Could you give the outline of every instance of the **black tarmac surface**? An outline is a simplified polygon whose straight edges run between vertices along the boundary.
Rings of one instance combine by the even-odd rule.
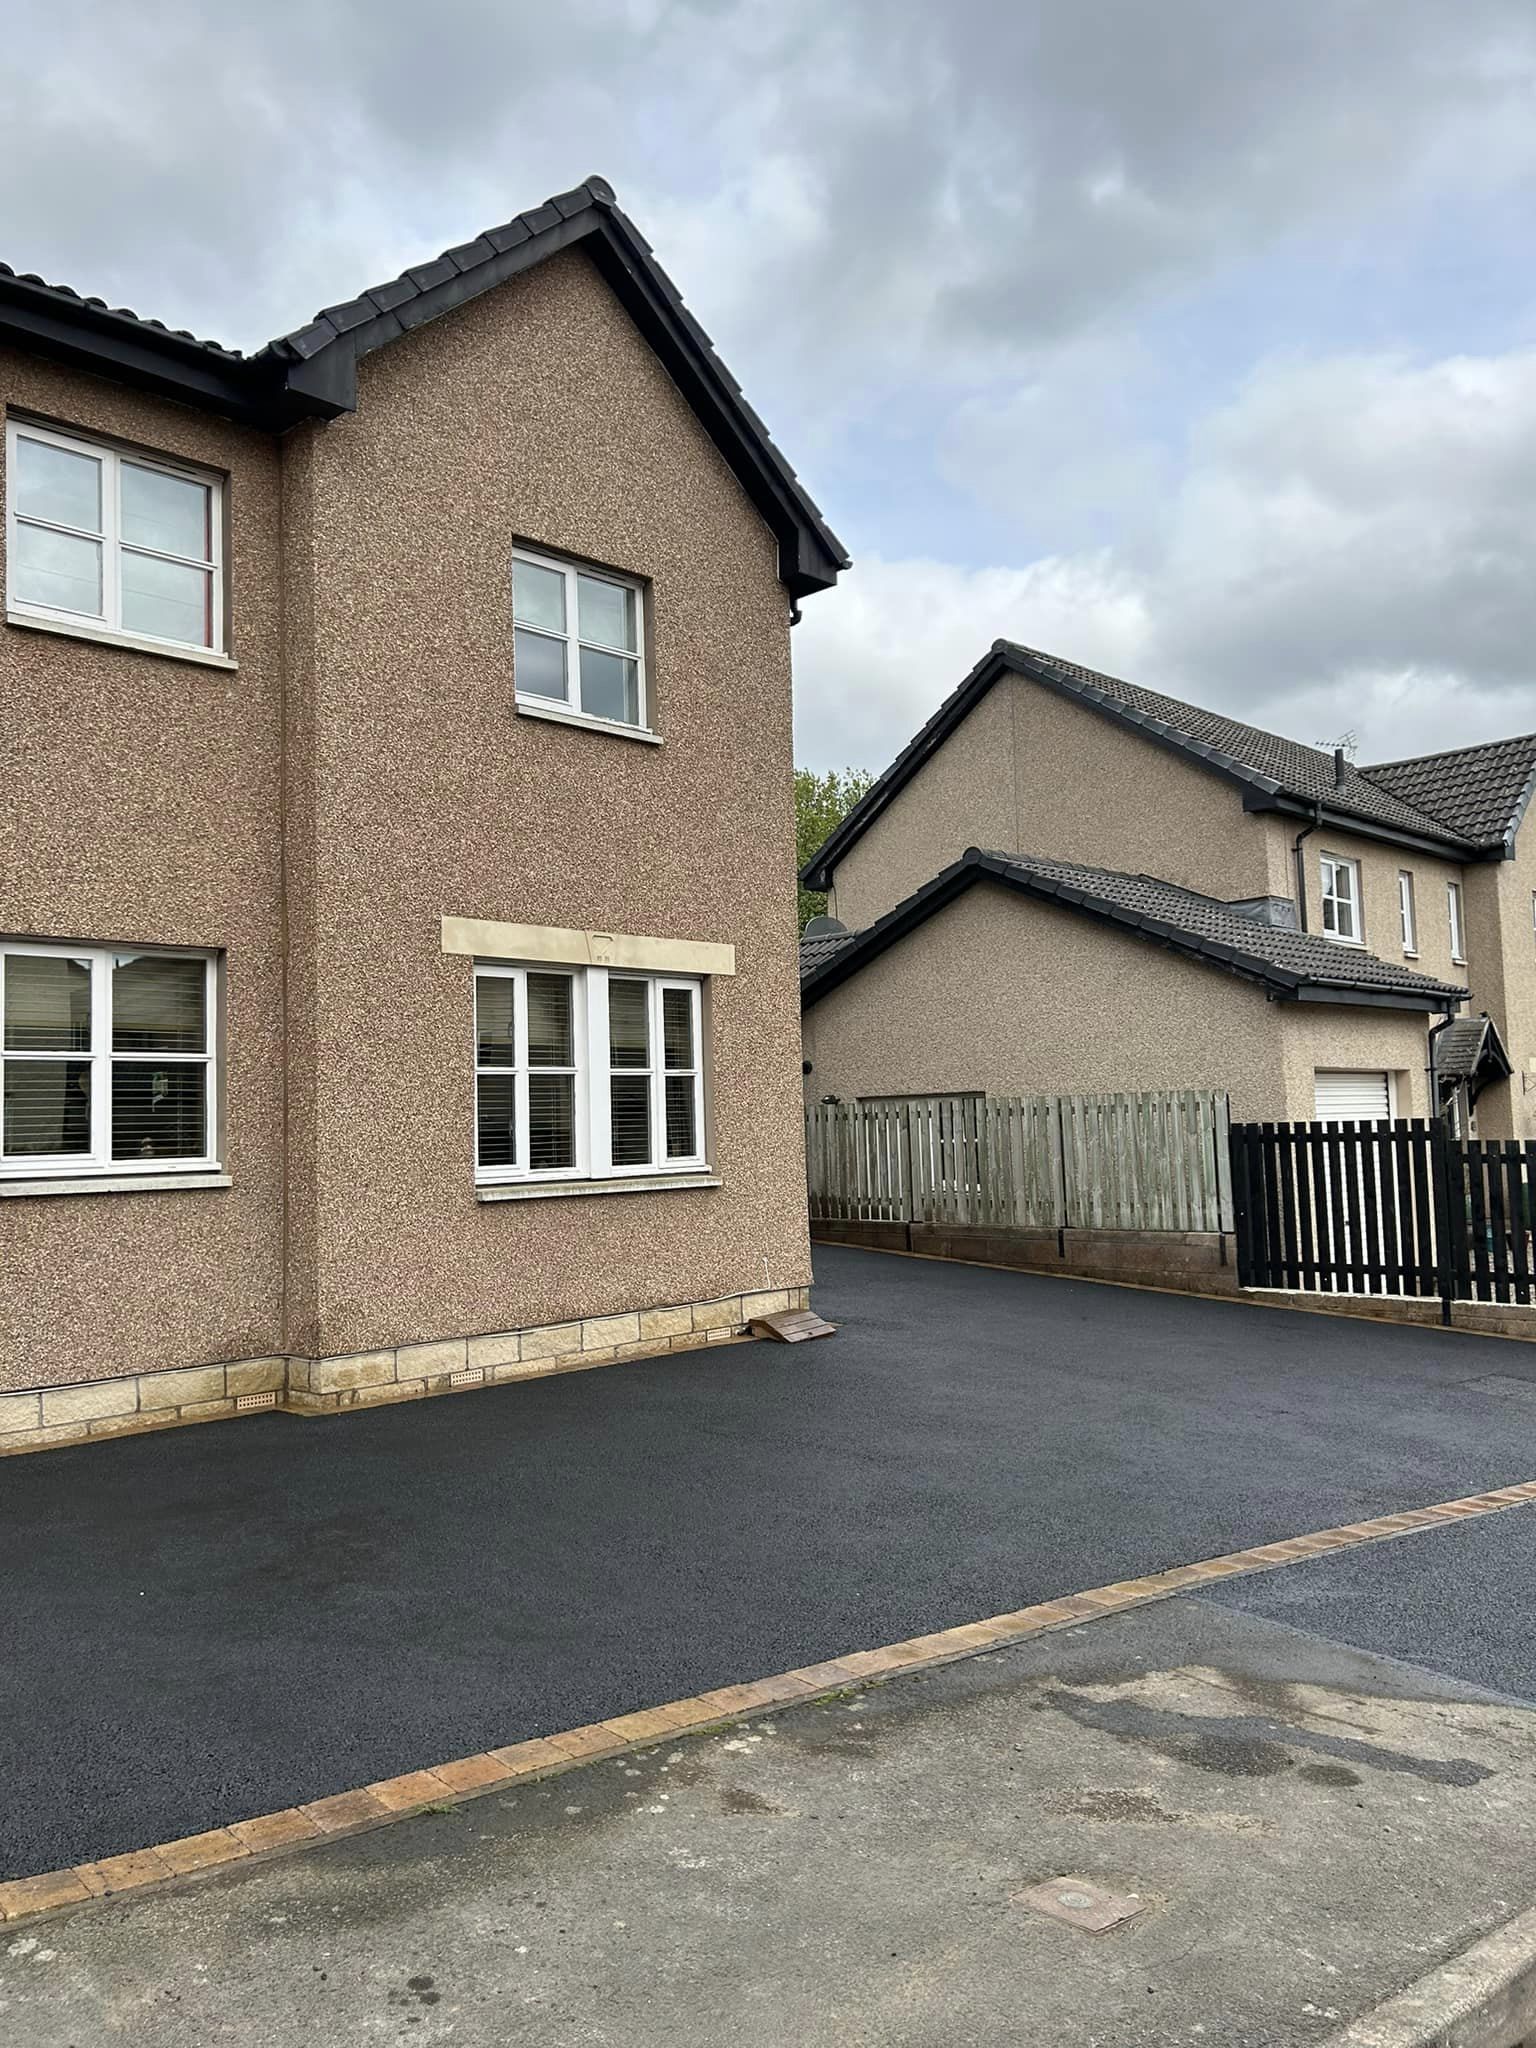
[[[1448,1526],[1421,1544],[1409,1538],[1338,1554],[1333,1572],[1323,1560],[1231,1583],[1208,1597],[1227,1607],[1377,1655],[1409,1659],[1441,1677],[1536,1705],[1536,1505]]]
[[[836,1339],[798,1347],[750,1345],[330,1419],[258,1418],[0,1461],[0,1534],[6,1563],[0,1650],[0,1875],[23,1874],[176,1836],[478,1750],[1202,1556],[1536,1476],[1536,1352],[1518,1344],[821,1247],[817,1305],[842,1326]],[[1434,1664],[1417,1632],[1454,1626],[1453,1602],[1402,1604],[1402,1639],[1370,1646]],[[1409,1575],[1440,1532],[1383,1551]],[[1498,1580],[1501,1536],[1490,1525],[1481,1568]]]

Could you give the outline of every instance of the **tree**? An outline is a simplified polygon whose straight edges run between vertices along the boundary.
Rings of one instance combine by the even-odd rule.
[[[801,870],[870,787],[875,777],[868,771],[851,769],[821,773],[802,768],[795,771],[795,793],[797,832],[797,862]],[[827,896],[800,887],[798,925],[801,932],[811,918],[826,912]]]

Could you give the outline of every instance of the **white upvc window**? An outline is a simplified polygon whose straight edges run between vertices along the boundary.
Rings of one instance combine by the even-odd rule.
[[[0,941],[0,1176],[27,1178],[156,1175],[216,1167],[216,961],[208,954]]]
[[[1343,943],[1363,945],[1359,863],[1346,857],[1323,853],[1320,858],[1322,929],[1325,936]]]
[[[1406,957],[1417,957],[1415,894],[1412,871],[1400,870],[1398,874],[1398,889],[1402,951]]]
[[[1466,964],[1462,887],[1458,880],[1447,883],[1447,903],[1451,958],[1456,964]]]
[[[476,970],[476,1177],[480,1183],[612,1180],[705,1168],[700,984],[695,980],[637,974],[614,969],[481,964]]]
[[[222,482],[208,472],[13,419],[7,426],[7,608],[10,615],[100,631],[157,647],[224,653]]]
[[[534,708],[558,707],[579,719],[640,730],[649,730],[643,639],[643,591],[635,580],[518,549],[513,554],[514,680],[516,699]]]

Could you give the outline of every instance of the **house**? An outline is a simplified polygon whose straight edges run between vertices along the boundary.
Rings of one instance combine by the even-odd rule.
[[[949,1092],[1089,1092],[1197,1087],[1229,1091],[1236,1114],[1251,1120],[1420,1116],[1448,1106],[1484,1137],[1536,1135],[1536,827],[1520,832],[1536,778],[1536,735],[1367,767],[1022,646],[999,640],[868,792],[804,870],[805,886],[829,892],[830,924],[814,928],[801,957],[808,1100]]]
[[[0,272],[7,517],[0,687],[6,766],[0,905],[4,1102],[0,1149],[0,1449],[224,1414],[252,1401],[315,1412],[709,1341],[803,1298],[809,1270],[802,1176],[792,894],[790,627],[802,599],[831,585],[848,559],[605,182],[595,178],[244,356],[32,277]]]

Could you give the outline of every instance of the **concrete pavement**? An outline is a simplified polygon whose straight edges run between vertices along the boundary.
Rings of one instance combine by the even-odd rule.
[[[56,1917],[0,1944],[0,2039],[53,2048],[153,2038],[157,2048],[276,2048],[306,2036],[342,2048],[385,2040],[484,2048],[564,2042],[575,2048],[712,2048],[746,2039],[770,2048],[1149,2048],[1181,2043],[1260,2048],[1327,2042],[1342,2026],[1536,1899],[1536,1715],[1527,1706],[1201,1598],[1144,1609],[891,1685],[600,1764],[196,1887]],[[1137,1896],[1144,1911],[1116,1932],[1096,1938],[1037,1915],[1018,1896],[1042,1879],[1066,1874]],[[1456,1535],[1439,1530],[1387,1548],[1413,1556]]]

